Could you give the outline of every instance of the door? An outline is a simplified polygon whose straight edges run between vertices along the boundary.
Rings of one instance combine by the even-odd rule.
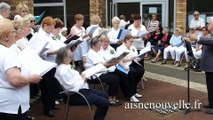
[[[169,9],[168,11],[169,5],[169,4],[168,0],[113,0],[112,16],[119,16],[121,14],[126,14],[128,19],[128,14],[133,13],[139,13],[143,18],[145,14],[156,13],[158,14],[158,19],[162,26],[168,26],[168,22],[169,16],[168,18]]]
[[[141,3],[141,15],[142,17],[147,16],[148,16],[150,20],[152,16],[150,15],[154,14],[152,13],[157,14],[158,18],[157,18],[161,25],[164,26],[168,26],[168,7],[165,5],[168,5],[167,2],[145,2]]]
[[[147,17],[151,20],[152,16],[152,14],[157,14],[157,19],[160,23],[161,25],[162,21],[162,5],[160,4],[150,5],[152,4],[145,4],[143,5],[142,6],[142,14],[143,16],[142,17],[146,16]]]

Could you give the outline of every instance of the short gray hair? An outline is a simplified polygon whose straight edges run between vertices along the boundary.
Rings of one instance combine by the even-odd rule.
[[[92,38],[90,42],[91,46],[91,48],[96,45],[96,44],[100,42],[100,40],[98,36],[93,38]]]
[[[68,51],[71,50],[66,47],[63,47],[59,49],[57,53],[56,59],[56,63],[59,65],[62,64],[66,56],[67,58],[68,54]]]
[[[11,9],[10,5],[4,2],[1,2],[0,5],[0,13],[5,11]]]

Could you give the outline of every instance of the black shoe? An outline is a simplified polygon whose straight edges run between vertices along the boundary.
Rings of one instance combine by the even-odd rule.
[[[115,100],[116,103],[120,105],[122,105],[122,102],[121,104],[119,100]]]
[[[37,120],[32,116],[28,116],[28,120]]]
[[[202,106],[205,108],[211,108],[213,107],[209,106],[209,104],[203,104]]]
[[[166,62],[165,58],[161,64],[163,64],[161,65],[166,64],[167,61]]]
[[[208,109],[210,110],[206,110],[205,113],[208,114],[213,114],[213,109]]]
[[[51,110],[47,112],[45,112],[45,116],[46,115],[49,117],[55,117],[55,115],[53,111]]]

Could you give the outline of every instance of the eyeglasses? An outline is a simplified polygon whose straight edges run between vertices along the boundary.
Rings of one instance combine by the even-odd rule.
[[[34,23],[36,21],[34,20],[30,20],[31,23]]]
[[[194,16],[199,16],[199,14],[194,14]]]
[[[23,10],[22,12],[27,12],[25,13],[29,12],[27,10]]]

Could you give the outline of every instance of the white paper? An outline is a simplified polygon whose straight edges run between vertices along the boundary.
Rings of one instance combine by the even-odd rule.
[[[56,63],[51,63],[53,62],[46,61],[40,58],[36,52],[35,52],[28,47],[26,47],[19,55],[20,59],[23,64],[24,67],[28,69],[31,73],[32,74],[37,74],[41,76],[42,76],[54,67],[56,66]]]
[[[151,51],[151,46],[147,46],[141,50],[140,51],[138,57],[140,57],[145,56],[143,55]]]
[[[65,46],[68,48],[70,48],[70,47],[79,45],[81,42],[84,42],[80,40],[73,40]]]
[[[38,33],[35,33],[31,39],[30,40],[27,46],[32,50],[36,52],[37,55],[38,53],[38,55],[42,53],[40,52],[44,52],[47,50],[44,50],[46,46],[47,46],[49,42],[44,38],[41,37],[41,35],[40,37]]]
[[[129,54],[129,52],[123,52],[122,54],[117,57],[115,57],[111,59],[108,61],[107,62],[107,63],[111,63],[118,62],[124,58],[125,56]]]
[[[87,69],[88,70],[83,71],[82,74],[86,75],[87,78],[89,78],[93,75],[102,71],[106,71],[108,69],[102,64],[100,63],[92,67]]]
[[[139,37],[144,37],[150,32],[146,31],[139,30],[136,36]]]
[[[157,7],[149,7],[149,13],[157,13]]]
[[[95,31],[99,26],[97,25],[98,26],[93,26],[91,27],[89,33],[88,31],[87,35],[92,36]]]
[[[129,29],[123,29],[121,34],[119,40],[125,40],[123,39],[127,36],[126,35],[130,34],[131,30]]]

